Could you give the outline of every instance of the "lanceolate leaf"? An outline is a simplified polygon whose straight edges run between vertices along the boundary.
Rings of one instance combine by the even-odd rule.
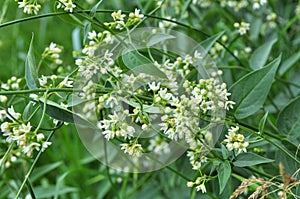
[[[260,121],[259,126],[259,130],[262,134],[264,131],[264,129],[266,121],[268,116],[268,112],[267,111],[261,120]]]
[[[216,34],[208,38],[200,43],[201,47],[205,50],[205,54],[207,54],[210,49],[215,43],[225,32],[226,31],[222,31],[222,32]]]
[[[122,59],[127,68],[131,69],[134,73],[143,73],[163,78],[167,78],[167,76],[159,69],[146,57],[141,54],[137,51],[132,51],[125,53],[122,57]]]
[[[276,43],[277,39],[278,38],[271,40],[267,42],[254,51],[250,59],[250,67],[254,70],[256,70],[262,68],[266,62],[268,58],[272,48],[272,46]]]
[[[253,153],[242,153],[238,155],[236,159],[233,163],[234,166],[241,167],[252,166],[264,163],[269,163],[275,161],[258,155]]]
[[[46,110],[46,114],[55,119],[58,120],[69,123],[76,123],[82,125],[88,126],[93,128],[94,126],[93,124],[84,119],[80,116],[73,112],[67,109],[62,107],[58,104],[52,101],[48,100],[47,99]],[[44,99],[42,98],[41,97],[40,101],[42,108],[44,105]]]
[[[166,41],[164,40],[175,38],[175,36],[169,34],[161,33],[158,33],[150,35],[149,40],[147,43],[147,46],[150,47],[161,42]]]
[[[283,62],[279,68],[279,75],[281,76],[283,75],[293,67],[297,63],[300,58],[300,51],[294,54]]]
[[[272,62],[263,68],[252,72],[244,76],[231,87],[230,90],[232,94],[231,99],[236,103],[234,113],[237,119],[245,118],[255,113],[263,105],[271,87],[275,75],[281,59],[281,55]]]
[[[32,34],[32,38],[30,44],[28,52],[26,59],[25,66],[25,77],[26,83],[29,89],[36,89],[37,87],[37,83],[38,77],[36,69],[36,64],[34,55],[33,44],[34,34]]]
[[[280,132],[287,135],[288,137],[288,139],[294,139],[300,136],[300,96],[290,102],[286,107],[284,107],[282,111],[281,111],[277,120],[277,127]]]
[[[101,1],[97,1],[99,2],[91,9],[90,14],[90,16],[92,19],[95,15],[98,8],[103,1],[104,0],[99,0]]]
[[[230,164],[228,160],[224,161],[226,162],[222,162],[219,166],[218,171],[218,177],[220,189],[219,193],[220,195],[223,191],[228,181],[231,174],[231,168]]]

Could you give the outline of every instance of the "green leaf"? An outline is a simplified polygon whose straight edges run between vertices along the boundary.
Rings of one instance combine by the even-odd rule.
[[[277,39],[278,38],[276,38],[267,42],[254,51],[250,58],[250,68],[254,70],[256,70],[262,68],[265,64],[268,58],[271,51],[273,45],[276,43]]]
[[[84,27],[84,31],[83,42],[83,46],[86,42],[88,37],[88,33],[90,32],[91,27],[91,23],[89,22],[85,24]]]
[[[90,17],[93,18],[94,18],[95,15],[98,8],[103,1],[104,0],[102,0],[98,1],[98,3],[91,9],[90,13]]]
[[[46,114],[55,119],[58,120],[69,123],[74,123],[87,126],[94,128],[96,126],[91,123],[75,113],[67,109],[62,107],[58,104],[52,101],[48,100],[47,99],[46,110]],[[44,101],[46,101],[42,98],[40,98],[40,102],[42,107],[44,106]]]
[[[226,185],[230,177],[231,173],[231,168],[230,164],[228,160],[227,160],[223,162],[219,165],[218,172],[218,177],[220,190],[219,193],[220,195],[223,192]]]
[[[207,54],[208,52],[215,43],[225,32],[226,31],[222,31],[222,32],[216,34],[208,38],[200,43],[200,47],[201,45],[204,50],[205,50],[204,54]]]
[[[232,93],[231,100],[233,100],[236,104],[234,109],[234,113],[237,119],[242,119],[247,117],[255,113],[262,106],[266,99],[270,89],[276,73],[278,67],[281,59],[281,55],[272,62],[266,66],[258,70],[252,72],[246,75],[239,80],[230,88],[230,92]]]
[[[131,51],[122,55],[122,59],[127,68],[131,69],[134,73],[143,73],[163,78],[167,78],[167,76],[159,69],[146,57],[141,54],[137,51]]]
[[[269,163],[275,161],[258,155],[253,153],[242,153],[238,155],[233,163],[234,166],[241,167],[252,166],[264,163]]]
[[[229,156],[228,150],[226,148],[222,143],[221,145],[221,150],[223,159],[227,159]]]
[[[32,38],[30,44],[28,52],[26,59],[25,66],[25,77],[26,83],[29,89],[37,89],[38,81],[38,77],[36,69],[36,64],[35,59],[33,46],[34,34],[32,34]]]
[[[284,74],[292,68],[297,63],[300,58],[300,51],[294,54],[283,62],[279,68],[279,72],[278,70],[280,76],[284,75]]]
[[[264,131],[264,129],[266,121],[268,116],[268,112],[267,111],[261,120],[260,119],[259,126],[259,130],[262,134]]]
[[[289,140],[293,139],[298,138],[300,134],[300,96],[298,96],[298,97],[294,99],[286,106],[283,109],[279,114],[277,121],[277,127],[280,132],[287,135]]]
[[[22,119],[25,121],[27,121],[31,115],[33,111],[34,103],[30,101],[26,106],[24,109],[22,116]]]
[[[150,47],[161,42],[166,40],[175,38],[175,36],[169,34],[161,33],[157,33],[155,34],[151,34],[149,38],[148,37],[147,47]]]

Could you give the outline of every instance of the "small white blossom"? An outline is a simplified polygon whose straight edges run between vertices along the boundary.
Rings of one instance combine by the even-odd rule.
[[[43,75],[42,76],[42,77],[38,79],[40,86],[44,87],[45,86],[47,85],[47,77]]]

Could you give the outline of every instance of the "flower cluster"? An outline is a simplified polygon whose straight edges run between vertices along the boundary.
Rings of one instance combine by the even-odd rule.
[[[39,11],[41,7],[40,3],[39,5],[37,1],[38,0],[23,0],[18,2],[18,6],[19,8],[23,8],[23,12],[27,14],[37,14]]]
[[[236,22],[235,24],[234,22],[234,27],[237,28],[241,36],[242,35],[243,35],[247,33],[247,31],[251,30],[250,29],[250,24],[245,22],[241,22],[241,23]]]
[[[140,21],[140,20],[144,18],[144,15],[140,13],[140,11],[139,9],[135,9],[135,12],[130,12],[128,18],[126,22],[125,21],[126,14],[122,14],[122,11],[120,10],[117,11],[112,13],[111,16],[113,18],[114,22],[107,22],[103,24],[107,26],[110,28],[114,28],[120,30],[127,28],[135,24]]]
[[[27,157],[32,157],[34,151],[40,151],[38,150],[44,151],[52,143],[46,141],[43,133],[38,133],[37,131],[33,131],[33,127],[31,126],[30,122],[21,121],[21,114],[16,112],[15,111],[13,106],[12,106],[6,110],[0,110],[0,121],[2,122],[1,127],[2,136],[6,137],[6,142],[10,144],[15,144],[14,148],[11,150],[7,160],[0,160],[5,162],[6,167],[9,167],[11,163],[16,161],[18,157],[22,158],[24,154]]]
[[[206,176],[205,175],[201,177],[199,177],[193,182],[191,181],[187,182],[187,187],[192,187],[196,185],[196,190],[199,191],[201,190],[202,193],[206,193],[206,189],[205,184],[206,180]]]
[[[230,151],[234,150],[238,152],[236,153],[247,152],[247,148],[249,144],[249,142],[246,142],[244,137],[243,135],[238,133],[239,129],[239,127],[237,126],[235,127],[231,127],[228,131],[228,135],[227,133],[226,138],[224,141],[228,150]]]
[[[42,57],[43,59],[47,59],[53,62],[57,65],[59,65],[63,63],[60,57],[60,55],[63,49],[63,47],[58,45],[55,43],[51,42],[48,48],[47,46],[42,54]]]
[[[88,56],[89,57],[88,59],[92,58],[94,56],[95,52],[100,46],[100,45],[107,44],[111,44],[114,42],[111,34],[109,31],[105,31],[97,33],[94,31],[88,33],[88,37],[89,41],[87,45],[86,44],[82,51],[83,54]],[[80,59],[79,58],[77,62],[76,60],[76,65],[80,65],[82,64],[82,60]],[[106,56],[108,57],[112,56],[107,52]],[[109,60],[111,60],[110,58]]]
[[[14,76],[13,76],[5,83],[1,83],[1,89],[6,90],[18,90],[20,86],[20,84],[22,81],[22,79],[20,78],[18,78]]]

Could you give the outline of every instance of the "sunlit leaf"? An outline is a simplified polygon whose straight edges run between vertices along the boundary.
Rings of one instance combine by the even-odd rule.
[[[26,83],[29,89],[37,89],[38,81],[38,75],[36,69],[36,63],[35,59],[33,46],[34,34],[32,34],[32,38],[30,44],[28,52],[26,59],[25,68],[25,77]]]
[[[289,139],[294,139],[299,137],[300,135],[300,96],[294,99],[285,107],[283,109],[280,113],[277,120],[277,127],[280,132],[288,136]]]
[[[274,39],[273,39],[267,42],[258,48],[254,51],[250,58],[250,68],[253,68],[251,69],[256,70],[262,68],[265,64],[268,58],[272,48],[275,43],[276,43],[277,39],[278,38]]]
[[[257,112],[264,103],[266,99],[272,84],[278,67],[281,59],[281,55],[272,62],[266,66],[262,68],[252,72],[246,75],[239,80],[229,89],[232,94],[231,98],[236,104],[234,109],[234,113],[236,118],[240,119],[245,118]]]
[[[233,165],[237,167],[241,167],[252,166],[260,164],[273,162],[274,160],[266,158],[256,154],[252,153],[242,153],[238,155],[233,163]]]
[[[218,177],[220,189],[219,194],[221,194],[223,192],[226,185],[230,177],[231,173],[231,168],[230,164],[228,160],[227,160],[223,162],[219,165],[218,172]]]

